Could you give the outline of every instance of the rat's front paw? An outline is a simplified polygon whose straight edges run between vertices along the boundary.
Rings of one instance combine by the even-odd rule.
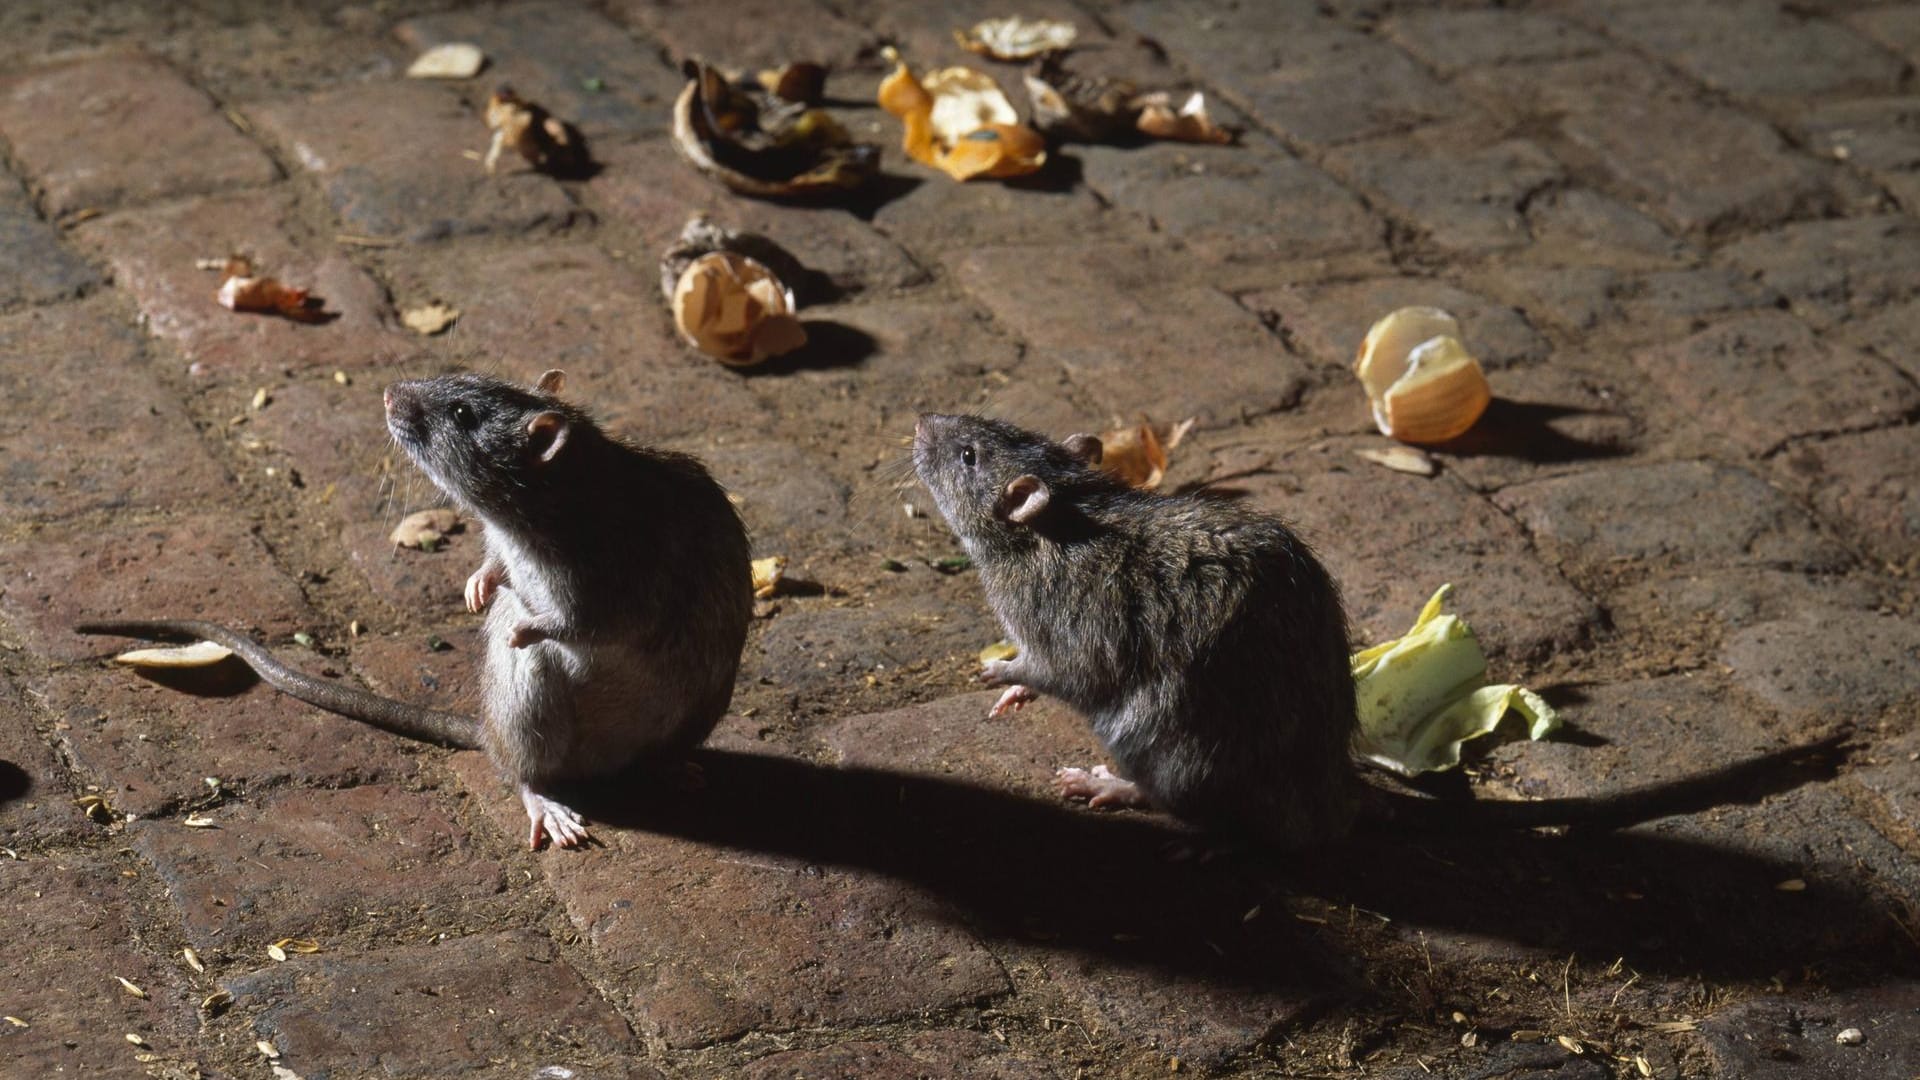
[[[504,581],[504,574],[501,568],[485,565],[471,575],[466,582],[465,591],[465,601],[470,612],[479,613],[485,610]]]
[[[509,646],[516,649],[526,648],[531,645],[549,638],[548,632],[532,622],[521,622],[514,627],[509,638]]]
[[[1016,669],[1016,661],[994,659],[985,661],[978,676],[979,681],[989,686],[1010,686],[1020,682],[1020,674]]]

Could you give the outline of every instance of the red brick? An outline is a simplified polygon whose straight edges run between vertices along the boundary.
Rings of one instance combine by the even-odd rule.
[[[294,239],[302,230],[291,191],[276,189],[109,216],[80,227],[78,237],[112,266],[116,284],[131,293],[149,332],[178,346],[187,359],[214,376],[243,381],[264,374],[303,368],[355,370],[408,354],[416,345],[393,330],[384,290],[344,256]],[[321,324],[301,324],[273,315],[230,312],[216,301],[221,275],[195,268],[195,259],[221,257],[235,251],[252,255],[259,270],[325,300],[325,310],[340,317]]]
[[[873,1041],[842,1042],[818,1049],[784,1051],[759,1059],[741,1073],[748,1080],[808,1080],[823,1076],[858,1077],[864,1080],[959,1080],[980,1076],[993,1080],[1039,1080],[1056,1074],[1034,1059],[1012,1052],[991,1038],[973,1031],[944,1031],[917,1035],[892,1044]]]
[[[1902,303],[1890,305],[1878,313],[1846,323],[1838,332],[1837,341],[1863,348],[1900,367],[1912,378],[1920,381],[1920,352],[1912,347],[1913,342],[1920,339],[1920,297]]]
[[[1606,358],[1557,357],[1549,364],[1500,371],[1491,379],[1496,398],[1473,428],[1437,454],[1445,467],[1482,492],[1574,471],[1633,452],[1648,436],[1646,419],[1631,380]],[[1372,427],[1357,380],[1338,388],[1350,396],[1361,427]]]
[[[254,1009],[254,1032],[272,1042],[287,1066],[306,1075],[411,1076],[496,1072],[507,1061],[543,1063],[545,1074],[655,1080],[661,1075],[641,1062],[642,1048],[625,1023],[542,934],[521,930],[479,933],[423,945],[399,945],[342,955],[330,952],[300,957],[227,982],[241,1009]],[[523,1065],[514,1075],[537,1075]]]
[[[647,443],[689,435],[755,430],[764,419],[742,374],[696,352],[679,339],[661,295],[653,254],[643,257],[641,271],[586,243],[521,244],[480,257],[454,248],[395,271],[400,296],[444,300],[463,310],[460,322],[430,343],[439,358],[513,379],[535,380],[544,369],[558,367],[568,372],[566,396],[591,410],[606,429]]]
[[[1075,150],[1083,158],[1085,184],[1109,204],[1137,216],[1154,232],[1181,239],[1231,239],[1242,256],[1286,260],[1379,247],[1384,229],[1349,190],[1258,132],[1250,132],[1232,147],[1158,142],[1135,148],[1093,145]],[[1216,106],[1218,122],[1233,123],[1238,117]]]
[[[227,438],[238,443],[251,468],[293,470],[303,479],[294,496],[306,512],[332,524],[340,552],[365,578],[377,596],[392,607],[430,620],[462,612],[464,581],[480,562],[481,539],[477,524],[470,522],[435,552],[396,548],[389,536],[408,512],[446,504],[445,498],[392,441],[386,429],[381,397],[385,384],[400,377],[433,373],[425,365],[409,364],[376,373],[363,372],[344,385],[324,375],[266,384],[272,399],[266,407],[248,414],[248,424],[228,431]],[[372,614],[357,615],[371,624]]]
[[[479,12],[454,11],[411,18],[395,27],[396,36],[417,51],[448,42],[468,42],[482,47],[488,61],[477,82],[487,87],[509,84],[522,96],[581,128],[592,150],[594,139],[615,134],[658,134],[670,128],[670,107],[685,82],[675,69],[662,62],[656,50],[598,14],[575,5],[551,3],[516,3]],[[588,89],[588,80],[599,80],[599,89]],[[692,17],[698,9],[686,9],[682,17]],[[732,59],[715,57],[716,61],[732,64]],[[726,19],[738,18],[730,9]]]
[[[405,938],[422,925],[460,925],[498,914],[496,898],[506,890],[504,869],[478,852],[445,800],[379,783],[338,790],[293,790],[262,795],[200,812],[216,824],[192,829],[175,820],[141,820],[128,828],[128,840],[155,868],[181,914],[185,936],[210,962],[216,958],[243,967],[267,967],[266,945],[288,937],[313,939],[331,951],[351,932]]]
[[[1870,554],[1890,567],[1920,566],[1920,440],[1911,426],[1795,444],[1784,456],[1782,464],[1788,483],[1801,490],[1819,511],[1855,535]]]
[[[936,777],[954,777],[1042,800],[1055,798],[1050,781],[1057,767],[1075,765],[1083,767],[1106,760],[1085,719],[1055,700],[1046,697],[1004,718],[988,718],[988,711],[1000,693],[996,691],[960,695],[885,713],[849,717],[824,732],[823,737],[843,765],[871,768],[906,769]]]
[[[233,127],[208,98],[161,61],[136,53],[122,53],[38,68],[0,81],[0,128],[50,214],[57,217],[82,209],[103,209],[166,198],[272,183],[280,174],[271,160]]]
[[[1605,40],[1577,25],[1545,13],[1502,8],[1478,10],[1411,10],[1394,13],[1383,28],[1386,35],[1440,74],[1450,77],[1473,68],[1530,61],[1562,59],[1598,52],[1605,47]]]
[[[143,816],[172,811],[210,793],[203,780],[213,776],[233,790],[261,789],[286,783],[332,785],[375,779],[409,779],[418,771],[419,746],[301,703],[258,683],[243,691],[245,676],[233,677],[233,667],[202,678],[212,685],[195,693],[192,679],[166,686],[115,666],[72,670],[52,676],[45,687],[46,702],[56,719],[56,729],[79,775],[105,789],[114,809]],[[280,639],[270,640],[289,663],[316,674],[333,665]],[[96,639],[102,652],[130,646],[113,638]]]
[[[355,671],[378,693],[432,709],[476,715],[480,698],[479,673],[484,654],[484,645],[477,618],[470,626],[441,628],[436,634],[418,626],[364,636],[354,641],[349,659]],[[444,648],[433,644],[436,637]]]
[[[16,851],[73,842],[95,828],[73,802],[69,784],[48,742],[36,730],[35,715],[9,682],[0,678],[0,846]]]
[[[1547,344],[1520,313],[1490,299],[1434,279],[1400,277],[1328,284],[1309,284],[1255,293],[1241,299],[1252,310],[1277,317],[1278,331],[1301,356],[1326,367],[1350,368],[1371,325],[1401,306],[1434,306],[1449,311],[1460,323],[1465,344],[1484,368],[1493,371],[1538,360],[1547,354]]]
[[[1474,109],[1395,48],[1304,5],[1263,5],[1224,10],[1197,2],[1134,3],[1119,13],[1135,29],[1162,43],[1174,54],[1291,140],[1319,147],[1383,135],[1431,121],[1471,116]]]
[[[1733,95],[1791,107],[1823,95],[1891,90],[1902,80],[1902,64],[1897,58],[1835,23],[1761,3],[1674,5],[1636,2],[1588,6],[1584,14],[1612,37],[1638,45],[1714,89]]]
[[[1715,256],[1718,261],[1747,274],[1788,298],[1795,313],[1822,329],[1852,316],[1869,314],[1916,294],[1920,280],[1920,222],[1899,214],[1876,217],[1799,223],[1742,239],[1723,247]]]
[[[1843,21],[1862,34],[1897,52],[1903,52],[1911,62],[1920,63],[1920,7],[1907,3],[1865,8],[1845,13],[1841,17]]]
[[[689,218],[702,213],[724,228],[764,235],[779,244],[824,281],[788,282],[802,307],[850,294],[891,292],[924,283],[928,273],[895,241],[835,204],[788,204],[738,197],[699,174],[662,139],[609,145],[601,156],[607,168],[585,186],[586,200],[609,222],[621,227],[635,243],[628,257],[657,283],[657,257],[677,239]]]
[[[90,510],[149,508],[216,498],[228,485],[228,477],[211,459],[179,404],[154,379],[137,335],[104,304],[92,303],[28,311],[0,319],[0,352],[15,362],[0,370],[0,394],[11,406],[0,420],[0,459],[8,483],[0,487],[0,518],[19,519],[63,517]]]
[[[1338,580],[1359,644],[1402,635],[1427,599],[1443,583],[1455,584],[1450,609],[1469,619],[1488,653],[1507,658],[1538,658],[1579,645],[1590,635],[1600,616],[1594,605],[1530,552],[1526,537],[1499,511],[1448,477],[1424,478],[1386,470],[1354,457],[1353,450],[1373,440],[1334,439],[1270,457],[1267,472],[1235,483],[1249,492],[1249,505],[1295,524]]]
[[[929,167],[906,161],[899,151],[900,125],[888,116],[870,137],[883,145],[884,197],[872,211],[872,223],[889,237],[919,253],[944,252],[959,256],[980,246],[1026,245],[1038,251],[1131,232],[1131,221],[1103,206],[1084,183],[1078,183],[1083,166],[1075,149],[1055,150],[1046,169],[1033,181],[955,181]]]
[[[137,871],[121,860],[70,856],[17,861],[0,859],[0,900],[9,916],[0,922],[0,947],[9,959],[0,969],[0,1008],[28,1025],[7,1024],[0,1041],[10,1072],[22,1076],[151,1076],[134,1055],[145,1052],[158,1054],[156,1065],[189,1066],[201,1061],[195,1003],[212,987],[191,985],[182,968],[157,963],[140,946]],[[127,1033],[142,1035],[151,1048],[143,1051],[124,1040]],[[122,988],[116,977],[128,980],[145,993],[139,999]]]
[[[8,588],[0,598],[0,610],[40,655],[71,661],[104,652],[101,640],[72,634],[68,627],[85,619],[171,617],[234,620],[284,636],[309,618],[299,588],[281,574],[244,523],[228,516],[207,515],[95,527],[34,530],[0,548],[0,559],[8,568]]]
[[[1833,170],[1795,153],[1769,124],[1727,107],[1702,102],[1694,91],[1640,60],[1618,53],[1606,53],[1592,58],[1540,64],[1520,64],[1477,70],[1462,76],[1459,84],[1516,116],[1552,122],[1585,160],[1568,162],[1600,169],[1645,196],[1650,208],[1683,231],[1705,233],[1769,223],[1834,205]]]
[[[1842,717],[1864,722],[1883,714],[1909,721],[1920,704],[1920,631],[1911,620],[1888,614],[1867,614],[1843,609],[1811,608],[1785,620],[1754,625],[1732,634],[1722,648],[1722,659],[1741,686],[1787,716],[1802,721],[1828,721]]]
[[[578,211],[554,180],[532,170],[517,154],[503,154],[499,173],[490,176],[464,152],[485,152],[491,136],[482,118],[445,89],[405,80],[352,86],[248,108],[248,116],[307,174],[316,178],[346,231],[376,237],[423,241],[481,232],[523,233],[564,228]]]
[[[1841,546],[1819,534],[1806,514],[1758,476],[1739,468],[1698,461],[1603,467],[1552,479],[1505,488],[1493,495],[1493,502],[1521,522],[1552,558],[1591,565],[1622,564],[1634,567],[1762,564],[1831,572],[1844,570],[1852,560]]]
[[[644,30],[663,44],[671,60],[699,59],[726,69],[751,73],[802,59],[843,68],[858,60],[876,36],[868,24],[843,18],[818,0],[740,0],[725,6],[681,5],[668,0],[619,0],[610,6],[614,16]]]
[[[676,1048],[703,1046],[753,1030],[777,1030],[895,1018],[986,999],[1007,991],[1006,977],[990,953],[959,927],[940,901],[879,873],[726,842],[678,837],[647,813],[645,831],[595,824],[595,837],[605,843],[579,858],[555,852],[540,859],[548,881],[609,979],[608,987],[631,1008],[642,1034]],[[666,797],[697,818],[684,823],[699,832],[740,827],[728,802],[745,801],[755,822],[765,817],[764,793],[739,789],[741,770],[752,776],[758,754],[734,755],[734,761],[708,757],[705,790]],[[524,837],[525,816],[477,755],[462,755],[455,766],[507,836]],[[794,759],[770,763],[777,772],[817,769]],[[792,806],[811,820],[826,807]]]
[[[1528,798],[1604,797],[1645,785],[1673,781],[1792,744],[1806,737],[1803,730],[1784,724],[1771,711],[1743,700],[1724,676],[1709,669],[1647,679],[1579,686],[1561,710],[1562,720],[1586,736],[1579,743],[1555,740],[1510,742],[1491,751],[1491,760],[1514,771],[1513,788]]]
[[[1659,269],[1673,265],[1687,256],[1687,246],[1667,232],[1658,221],[1618,199],[1583,187],[1574,186],[1539,193],[1526,202],[1524,218],[1534,244],[1527,256],[1542,263],[1615,267],[1624,270]]]
[[[1021,248],[983,249],[963,257],[954,268],[960,283],[1043,358],[1064,365],[1071,379],[1102,412],[1126,417],[1141,412],[1164,418],[1198,416],[1205,427],[1283,409],[1297,398],[1304,381],[1304,367],[1252,315],[1224,293],[1203,285],[1183,285],[1158,278],[1153,263],[1130,247],[1095,247],[1057,253],[1056,270],[1037,281],[1026,272],[1033,257]]]
[[[1708,1063],[1717,1074],[1761,1080],[1786,1080],[1811,1074],[1838,1077],[1899,1076],[1920,1072],[1920,1039],[1913,1031],[1912,1019],[1920,1010],[1920,983],[1891,977],[1881,985],[1797,988],[1785,995],[1756,998],[1719,1011],[1701,1025]],[[1857,1044],[1842,1043],[1836,1036],[1849,1029],[1861,1031],[1865,1038]]]
[[[1730,319],[1674,345],[1638,351],[1633,356],[1636,365],[1681,406],[1708,423],[1718,425],[1751,454],[1762,455],[1796,437],[1856,430],[1885,424],[1920,407],[1920,393],[1882,360],[1856,350],[1818,340],[1803,324],[1785,313],[1769,312]]]
[[[1838,102],[1811,108],[1803,114],[1797,127],[1808,149],[1834,157],[1866,173],[1892,195],[1895,203],[1906,208],[1920,207],[1920,111],[1920,97],[1902,96]]]
[[[85,261],[68,249],[55,229],[41,219],[23,190],[8,176],[0,172],[0,309],[64,299],[89,291],[100,283],[100,275]]]
[[[1521,246],[1530,240],[1520,210],[1535,193],[1560,179],[1561,170],[1550,154],[1532,141],[1507,137],[1497,130],[1458,126],[1440,126],[1418,130],[1410,135],[1345,146],[1328,156],[1328,166],[1377,198],[1374,205],[1414,225],[1425,241],[1445,252],[1477,253]]]

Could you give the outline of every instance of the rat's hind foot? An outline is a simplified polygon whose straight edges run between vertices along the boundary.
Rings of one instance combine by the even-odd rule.
[[[550,837],[555,847],[570,848],[581,846],[590,838],[582,817],[567,806],[534,791],[525,784],[519,790],[530,820],[530,850],[539,850],[544,840]]]
[[[1122,808],[1149,809],[1153,805],[1145,792],[1135,783],[1116,776],[1105,765],[1096,765],[1091,770],[1069,767],[1057,769],[1053,785],[1062,797],[1070,799],[1085,798],[1091,808]]]
[[[1014,685],[1007,688],[990,710],[989,718],[997,718],[1009,712],[1018,710],[1025,704],[1035,700],[1038,696],[1037,692],[1023,685]]]

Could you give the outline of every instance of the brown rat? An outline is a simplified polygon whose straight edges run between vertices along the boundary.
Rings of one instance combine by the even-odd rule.
[[[1701,776],[1603,799],[1445,802],[1381,790],[1361,780],[1352,751],[1357,719],[1347,626],[1336,583],[1305,543],[1281,522],[1243,507],[1200,495],[1168,495],[1134,489],[1098,469],[1100,440],[1079,434],[1060,444],[1005,423],[978,417],[924,414],[915,426],[914,467],[978,570],[988,599],[1019,655],[987,663],[982,679],[1008,688],[991,712],[997,716],[1044,692],[1083,713],[1120,771],[1061,769],[1055,779],[1061,793],[1100,806],[1156,806],[1205,829],[1295,848],[1337,839],[1363,820],[1411,828],[1520,828],[1550,825],[1615,826],[1724,803],[1726,789],[1757,778],[1797,756],[1838,745],[1842,736],[1745,762]]]
[[[530,818],[533,847],[547,835],[564,848],[588,839],[579,815],[553,797],[555,786],[613,773],[646,756],[684,751],[704,740],[722,716],[731,696],[752,605],[748,541],[740,519],[723,491],[697,460],[685,455],[633,445],[606,435],[584,412],[558,399],[562,373],[550,370],[531,391],[476,373],[396,383],[385,392],[388,426],[396,441],[457,505],[484,524],[486,556],[465,587],[469,610],[487,610],[483,702],[478,720],[406,704],[295,672],[247,636],[211,623],[180,620],[94,622],[76,628],[83,633],[201,637],[229,646],[272,685],[309,704],[424,741],[484,751],[516,783]]]

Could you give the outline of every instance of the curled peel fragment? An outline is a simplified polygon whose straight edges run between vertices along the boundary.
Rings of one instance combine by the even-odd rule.
[[[690,61],[684,69],[689,82],[673,105],[673,143],[682,156],[698,170],[737,193],[764,198],[797,197],[850,190],[862,186],[878,172],[879,147],[853,141],[844,128],[825,111],[778,97],[758,83],[749,88],[733,85],[716,68]],[[796,86],[789,86],[790,92],[804,92]]]
[[[962,181],[977,177],[1002,179],[1031,174],[1043,166],[1046,159],[1045,141],[1036,131],[1017,122],[1017,113],[992,78],[980,72],[958,67],[932,72],[923,80],[917,78],[896,51],[890,48],[885,53],[897,69],[881,83],[877,97],[881,107],[904,122],[903,148],[908,156]]]
[[[1077,38],[1077,29],[1071,22],[1051,19],[1029,19],[1016,16],[985,19],[967,30],[954,30],[956,43],[969,51],[1000,61],[1018,61],[1069,48]]]
[[[1397,310],[1375,323],[1361,345],[1354,368],[1370,400],[1377,428],[1385,435],[1407,443],[1438,443],[1457,437],[1473,426],[1492,399],[1483,370],[1461,341],[1459,323],[1449,314],[1437,308],[1411,307]]]
[[[1464,742],[1494,733],[1510,710],[1527,721],[1527,737],[1538,740],[1560,726],[1555,710],[1536,694],[1515,684],[1485,685],[1486,659],[1470,627],[1458,616],[1443,613],[1442,606],[1452,587],[1449,583],[1432,595],[1407,635],[1369,648],[1351,656],[1359,719],[1356,747],[1366,758],[1386,768],[1407,776],[1457,767]]]

